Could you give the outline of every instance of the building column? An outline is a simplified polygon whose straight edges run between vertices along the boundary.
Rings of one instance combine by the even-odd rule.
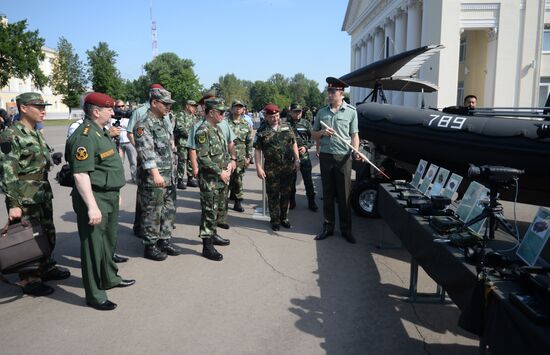
[[[403,11],[399,11],[396,15],[395,20],[395,29],[394,50],[395,54],[403,53],[406,49],[407,23],[407,16]],[[394,92],[392,99],[392,104],[399,105],[403,105],[404,96],[404,92]]]
[[[355,60],[353,70],[358,70],[361,66],[361,42],[359,42],[354,45],[354,52]],[[353,89],[352,87],[351,101],[354,105],[359,99],[360,101],[360,88],[354,87]]]
[[[374,53],[373,58],[373,62],[376,62],[384,58],[383,54],[384,50],[384,35],[383,30],[379,27],[374,31],[376,31],[374,35],[374,42],[373,49]]]
[[[411,50],[419,47],[420,45],[421,34],[422,24],[422,13],[421,8],[417,0],[409,0],[409,5],[407,11],[407,19],[406,50]],[[419,105],[419,93],[405,93],[404,104],[405,106],[418,107]]]
[[[497,42],[498,30],[496,27],[488,30],[487,34],[488,38],[487,49],[486,65],[487,71],[485,79],[484,88],[484,101],[482,105],[485,107],[489,107],[494,106],[495,80],[496,66],[497,46]]]

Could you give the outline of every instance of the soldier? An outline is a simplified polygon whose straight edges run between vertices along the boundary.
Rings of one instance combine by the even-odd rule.
[[[264,107],[266,124],[259,128],[254,139],[255,157],[257,174],[259,178],[265,180],[267,193],[271,227],[273,231],[278,231],[281,225],[286,228],[291,227],[288,217],[288,209],[290,200],[292,177],[293,170],[299,169],[300,163],[298,149],[294,133],[290,127],[285,123],[281,123],[279,115],[279,109],[277,105],[269,104]],[[265,162],[265,171],[261,165],[261,154],[263,151]]]
[[[169,111],[171,106],[175,101],[171,99],[171,93],[164,89],[156,88],[150,91],[150,106],[144,119],[136,123],[134,130],[134,135],[138,157],[138,197],[142,212],[142,218],[143,242],[145,246],[144,257],[156,261],[166,260],[167,255],[179,255],[182,250],[170,242],[175,216],[175,202],[176,198],[174,153],[172,139],[173,130],[170,124],[166,122],[165,117]]]
[[[323,193],[323,206],[324,218],[323,231],[316,236],[314,240],[322,240],[334,234],[335,215],[334,205],[337,198],[338,206],[338,212],[341,234],[350,243],[356,242],[351,229],[351,211],[349,198],[351,189],[351,170],[352,162],[350,158],[351,149],[337,137],[333,137],[335,132],[349,141],[354,148],[358,148],[359,144],[357,111],[354,107],[344,102],[344,88],[349,85],[336,78],[327,77],[328,88],[327,92],[329,104],[318,111],[313,125],[312,138],[320,142],[320,153],[319,158],[321,173]],[[357,160],[362,159],[354,152],[353,157]],[[331,128],[326,128],[319,122],[323,122]]]
[[[77,216],[78,231],[81,242],[81,260],[82,276],[87,304],[98,310],[114,310],[118,305],[108,300],[105,290],[115,287],[127,287],[134,284],[136,280],[125,280],[118,276],[118,267],[113,259],[117,238],[119,203],[119,191],[125,184],[122,162],[115,145],[105,128],[109,123],[113,114],[114,99],[102,93],[91,93],[86,96],[84,106],[85,120],[66,141],[65,156],[70,165],[76,183],[71,193],[74,210]]]
[[[195,115],[198,104],[192,100],[187,100],[185,108],[183,112],[179,112],[175,115],[174,136],[178,158],[177,167],[177,175],[178,179],[177,184],[177,189],[186,189],[186,186],[182,180],[186,174],[188,183],[193,177],[193,173],[191,165],[188,159],[188,149],[186,148],[189,132],[196,121],[196,117]]]
[[[233,209],[238,212],[244,212],[244,209],[241,204],[243,197],[243,176],[250,163],[252,143],[252,131],[250,125],[243,119],[244,105],[239,99],[232,102],[231,111],[231,115],[227,120],[232,131],[235,133],[236,137],[234,141],[235,156],[237,160],[236,163],[237,167],[231,176],[229,187],[230,194],[234,197],[235,201]]]
[[[41,224],[47,236],[52,252],[55,246],[56,234],[53,222],[53,211],[52,204],[53,194],[48,179],[48,172],[52,164],[49,147],[40,131],[36,129],[36,124],[43,121],[46,113],[44,108],[48,105],[39,93],[27,92],[16,97],[16,104],[21,118],[0,134],[0,186],[5,194],[8,213],[9,224],[13,224],[18,220],[28,221],[35,220]],[[49,255],[36,270],[22,272],[19,274],[21,281],[17,283],[22,289],[23,293],[35,296],[44,296],[55,292],[53,288],[43,283],[43,281],[67,279],[71,272],[57,268],[53,256]]]
[[[200,197],[202,210],[199,236],[203,242],[202,255],[209,260],[221,261],[224,257],[215,249],[214,245],[226,246],[230,244],[229,240],[221,238],[217,233],[218,215],[221,209],[219,204],[224,202],[223,194],[227,202],[227,192],[226,187],[230,180],[231,173],[233,169],[227,142],[223,132],[217,126],[223,121],[225,108],[219,100],[206,100],[205,105],[205,118],[197,128],[194,138],[197,156],[199,183],[201,193]]]
[[[319,209],[315,202],[315,193],[312,178],[312,166],[309,154],[309,150],[313,145],[311,138],[311,132],[312,126],[310,122],[302,117],[302,109],[301,105],[293,103],[291,108],[289,124],[292,128],[295,134],[300,158],[300,170],[305,187],[308,200],[308,207],[311,211],[315,212]],[[296,205],[295,195],[296,191],[297,171],[294,171],[292,179],[292,189],[289,208],[294,209]]]
[[[314,116],[311,109],[307,107],[306,107],[304,111],[304,117],[308,122],[313,123],[313,120]]]

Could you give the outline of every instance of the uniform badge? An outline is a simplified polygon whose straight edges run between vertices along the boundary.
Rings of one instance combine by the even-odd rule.
[[[5,140],[7,141],[2,141],[0,144],[0,149],[4,154],[8,154],[10,153],[12,149],[12,145],[10,140]]]
[[[136,129],[136,133],[137,137],[141,137],[143,135],[144,131],[143,127],[137,127]]]
[[[206,141],[206,134],[203,132],[201,132],[198,136],[197,138],[199,143],[202,144],[204,144]]]
[[[87,136],[89,133],[90,126],[87,126],[83,129],[82,134],[82,135]]]
[[[87,149],[84,147],[82,146],[77,148],[75,156],[77,160],[82,161],[87,159],[89,155],[88,154]]]

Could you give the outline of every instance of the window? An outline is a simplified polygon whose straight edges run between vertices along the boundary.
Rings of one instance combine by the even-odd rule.
[[[549,93],[550,91],[550,77],[542,77],[540,78],[539,89],[539,96],[538,107],[544,107]]]
[[[543,52],[550,52],[550,24],[545,24],[544,27],[543,38],[543,42],[542,46],[543,48]]]
[[[460,40],[459,58],[459,62],[464,62],[466,57],[466,42],[465,38],[464,38]]]
[[[462,106],[463,105],[464,95],[464,82],[458,82],[457,91],[457,101],[456,105],[458,106]]]

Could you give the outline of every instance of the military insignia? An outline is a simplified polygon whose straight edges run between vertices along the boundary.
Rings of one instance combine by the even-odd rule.
[[[144,128],[142,127],[137,127],[136,129],[136,133],[137,137],[141,137],[142,136],[144,132]]]
[[[101,153],[100,154],[100,158],[103,159],[104,159],[110,156],[114,155],[114,149],[111,149],[105,152]]]
[[[200,144],[204,144],[206,141],[206,134],[204,132],[200,132],[202,133],[199,133],[197,139]]]
[[[5,140],[0,143],[0,149],[4,154],[8,154],[10,153],[12,149],[12,145],[10,140]]]
[[[287,131],[289,131],[289,127],[288,127],[284,126],[286,127],[281,127],[280,131],[282,132]]]
[[[89,155],[88,154],[87,149],[84,147],[82,146],[77,148],[75,156],[77,160],[82,161],[87,159]]]
[[[90,126],[87,126],[83,129],[82,134],[82,135],[87,136],[89,133]]]

